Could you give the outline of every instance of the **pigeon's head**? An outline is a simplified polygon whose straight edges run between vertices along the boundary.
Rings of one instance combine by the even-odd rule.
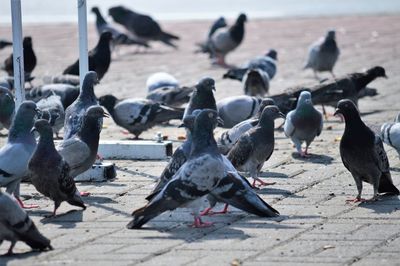
[[[24,126],[24,128],[29,126],[29,130],[33,125],[35,117],[39,117],[41,116],[41,112],[39,108],[37,106],[35,102],[31,101],[24,101],[20,106],[18,109],[16,114],[14,118],[14,122]]]
[[[261,114],[259,124],[263,125],[269,123],[272,119],[272,121],[278,118],[285,118],[285,115],[281,112],[277,106],[273,105],[271,106],[266,106],[263,110]]]
[[[270,49],[266,54],[266,56],[271,58],[275,60],[277,60],[277,51],[273,49]]]
[[[300,94],[298,101],[297,106],[299,106],[307,104],[312,104],[312,100],[311,93],[308,91],[302,91]]]
[[[226,27],[227,25],[226,21],[224,17],[220,17],[215,23],[215,26],[219,28]]]
[[[32,38],[29,36],[25,37],[24,36],[23,43],[23,47],[31,47],[32,45]]]
[[[327,30],[326,39],[334,40],[336,35],[336,34],[335,30],[329,30],[328,32]]]
[[[241,13],[238,17],[236,23],[238,24],[242,24],[246,22],[247,20],[247,16],[243,13]]]
[[[114,108],[118,100],[116,97],[110,94],[102,96],[98,99],[98,101],[100,105],[105,107],[106,108],[108,112],[112,113],[112,111]]]
[[[100,40],[108,41],[108,42],[112,40],[113,38],[112,34],[111,32],[106,30],[107,31],[104,31],[101,33]]]
[[[337,107],[334,114],[335,116],[339,116],[344,117],[345,121],[351,119],[355,117],[359,117],[359,112],[355,104],[351,100],[347,99],[343,99],[338,102]]]
[[[99,83],[99,81],[97,73],[94,71],[90,71],[85,75],[83,83],[87,85],[86,86],[93,86]],[[82,85],[84,86],[86,85]]]
[[[95,6],[91,8],[91,12],[95,13],[96,14],[100,14],[100,11],[98,7],[96,6]]]
[[[259,107],[258,116],[260,116],[265,107],[268,106],[276,105],[275,101],[271,98],[265,98],[261,100]]]
[[[215,92],[215,83],[214,79],[207,77],[205,77],[200,80],[196,86],[196,89],[199,90],[210,91],[214,90]]]
[[[368,70],[367,69],[367,74],[371,75],[375,77],[381,77],[388,78],[387,76],[384,68],[380,66],[376,66],[372,68]]]
[[[96,119],[104,117],[109,117],[109,116],[104,110],[101,106],[93,105],[95,106],[91,106],[86,110],[85,115],[87,117],[91,117]]]
[[[198,114],[195,119],[194,124],[194,130],[196,131],[200,130],[201,131],[213,131],[219,123],[219,119],[217,111],[216,111],[212,109],[202,109]]]
[[[32,132],[37,131],[40,135],[41,136],[46,136],[52,138],[52,134],[53,134],[52,128],[48,120],[44,119],[39,119],[34,123],[34,127],[31,129],[31,133],[34,133]]]

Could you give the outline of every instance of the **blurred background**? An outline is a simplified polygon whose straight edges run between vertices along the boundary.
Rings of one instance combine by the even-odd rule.
[[[154,15],[160,20],[182,20],[213,19],[218,16],[223,15],[228,18],[236,17],[239,11],[245,12],[250,18],[285,17],[333,16],[342,15],[357,14],[361,15],[374,14],[387,14],[400,12],[400,0],[394,0],[300,0],[282,0],[278,1],[274,0],[201,0],[197,1],[177,0],[121,0],[117,1],[109,0],[88,0],[87,3],[88,8],[95,5],[106,11],[107,7],[121,4],[146,14]],[[72,22],[77,20],[76,1],[34,0],[22,0],[23,23],[64,22]],[[0,0],[0,23],[11,23],[10,6],[10,0]],[[95,20],[93,16],[88,16],[89,21]]]

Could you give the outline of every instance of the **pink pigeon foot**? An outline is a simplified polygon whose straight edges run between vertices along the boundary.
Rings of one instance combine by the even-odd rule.
[[[348,199],[347,198],[346,203],[355,203],[362,202],[366,202],[367,200],[363,198],[359,198],[357,197],[352,199]]]
[[[87,197],[91,195],[91,193],[86,191],[82,191],[81,193],[80,191],[80,196],[85,197]]]
[[[252,185],[253,188],[258,188],[263,186],[267,186],[276,184],[276,182],[265,182],[259,179],[254,179]],[[259,184],[257,187],[256,182],[259,182]]]
[[[30,209],[39,208],[39,205],[33,204],[27,205],[26,206],[23,202],[19,197],[15,197],[17,201],[21,208],[26,209]]]
[[[211,207],[207,208],[202,212],[200,214],[201,216],[212,215],[224,214],[228,213],[228,206],[230,205],[226,204],[225,205],[223,209],[224,210],[218,211],[212,211],[212,208]]]
[[[214,225],[213,224],[212,222],[203,222],[200,217],[195,217],[194,220],[193,224],[191,226],[195,228],[206,228]]]

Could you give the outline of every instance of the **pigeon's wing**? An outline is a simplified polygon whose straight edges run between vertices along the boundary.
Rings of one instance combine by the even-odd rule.
[[[294,133],[295,131],[295,127],[293,123],[292,118],[294,114],[295,110],[292,110],[287,114],[284,125],[284,132],[287,137],[291,137]]]
[[[389,162],[388,158],[383,146],[383,143],[380,137],[379,136],[375,136],[374,155],[373,153],[374,160],[377,166],[381,172],[389,172],[390,169]]]
[[[62,74],[79,75],[79,60],[76,61],[65,69]]]
[[[320,120],[320,124],[317,132],[317,136],[319,136],[321,133],[323,129],[323,121],[322,114],[317,111],[321,119]]]
[[[322,42],[323,44],[324,38],[322,38],[312,44],[309,48],[308,54],[308,58],[306,63],[304,67],[305,68],[313,67],[316,62],[317,62],[319,54],[321,47]]]
[[[20,177],[22,175],[27,171],[27,163],[30,158],[32,153],[27,148],[27,146],[20,143],[7,143],[0,151],[0,178],[14,178],[14,176]]]
[[[161,29],[158,23],[151,18],[150,16],[138,14],[132,23],[131,26],[134,28],[135,34],[141,37],[150,37],[150,38],[158,35],[161,31]]]
[[[235,167],[238,167],[245,164],[250,155],[254,148],[254,144],[252,141],[247,131],[246,133],[242,135],[236,143],[229,152],[228,154],[228,158]]]
[[[223,29],[218,30],[211,38],[211,45],[212,47],[216,52],[224,54],[236,48],[239,45],[232,38],[229,31],[223,28]]]
[[[73,108],[72,112],[67,112],[65,119],[66,119],[65,123],[64,132],[64,139],[68,139],[75,135],[80,129],[81,126],[84,113],[84,109],[78,110],[77,109],[79,108]]]
[[[61,171],[58,179],[59,187],[60,191],[64,193],[66,196],[71,195],[75,193],[76,189],[75,183],[73,177],[71,177],[70,172],[70,168],[68,164],[65,160],[62,160],[60,166]]]
[[[60,154],[70,167],[71,171],[72,170],[79,167],[90,155],[90,149],[87,145],[87,144],[82,141],[78,138],[74,137],[76,138],[71,138],[64,141],[57,147],[57,149]]]

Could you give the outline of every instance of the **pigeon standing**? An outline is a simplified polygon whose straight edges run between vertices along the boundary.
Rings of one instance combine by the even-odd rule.
[[[28,36],[29,37],[24,37],[23,42],[23,49],[24,63],[24,67],[25,77],[29,77],[36,66],[37,62],[37,60],[32,44],[32,38]],[[13,54],[12,54],[4,61],[4,65],[2,67],[8,74],[9,76],[13,76],[14,72],[13,65]]]
[[[176,48],[178,47],[171,41],[176,40],[180,40],[178,36],[165,32],[161,29],[160,25],[149,16],[135,12],[126,8],[122,6],[117,6],[109,9],[108,13],[113,19],[117,23],[122,25],[139,40],[144,42],[151,41],[160,41],[167,45]]]
[[[57,151],[53,142],[52,129],[48,121],[41,119],[36,121],[33,130],[36,130],[40,134],[38,144],[28,164],[28,167],[30,171],[31,182],[40,193],[54,201],[54,210],[51,216],[55,216],[58,208],[63,201],[67,201],[69,204],[86,209],[81,197],[75,185],[74,179],[70,174],[70,167],[68,164]]]
[[[207,35],[207,37],[205,41],[204,42],[196,43],[196,44],[199,48],[200,49],[195,51],[196,53],[200,52],[205,53],[211,53],[211,50],[210,52],[209,48],[211,37],[218,29],[226,27],[227,25],[226,21],[224,17],[220,17],[212,24]]]
[[[347,99],[339,101],[335,114],[343,116],[345,121],[345,129],[340,144],[340,154],[344,165],[351,173],[355,181],[358,192],[356,198],[348,201],[356,202],[365,201],[361,198],[363,182],[367,182],[373,186],[374,194],[371,200],[378,200],[378,193],[383,193],[399,195],[399,190],[393,184],[390,172],[389,162],[381,139],[368,127],[364,123],[361,119],[358,111],[354,103]]]
[[[28,162],[36,146],[36,141],[34,135],[31,131],[34,123],[35,116],[41,112],[33,101],[25,101],[19,107],[14,117],[10,128],[7,142],[0,150],[0,187],[6,187],[6,192],[14,195],[22,207],[37,207],[35,206],[25,206],[19,198],[19,185],[22,178],[28,174]]]
[[[53,249],[50,243],[50,240],[43,236],[38,230],[33,222],[28,215],[8,194],[1,191],[0,188],[0,244],[5,240],[10,241],[11,245],[8,250],[7,255],[13,255],[13,249],[17,241],[23,241],[33,249],[42,251],[47,250],[51,250]]]
[[[42,118],[47,119],[50,123],[53,130],[53,132],[56,136],[57,140],[59,137],[59,132],[64,125],[65,115],[65,111],[60,96],[53,93],[53,94],[46,98],[44,98],[37,102],[37,106],[42,112]]]
[[[192,114],[193,111],[197,109],[208,109],[217,110],[216,102],[214,96],[213,91],[215,91],[215,81],[211,78],[206,77],[201,79],[195,87],[195,89],[191,97],[188,105],[186,106],[185,111],[183,116],[184,118],[188,115]]]
[[[150,100],[138,98],[131,98],[120,101],[113,95],[105,95],[99,98],[99,103],[107,109],[116,124],[122,127],[135,135],[135,139],[138,139],[141,133],[158,124],[166,122],[173,119],[181,119],[184,111],[182,108],[176,108],[167,106]]]
[[[323,121],[322,114],[313,106],[311,98],[311,93],[307,91],[304,91],[300,94],[296,108],[296,109],[291,111],[287,114],[284,126],[284,131],[286,136],[290,137],[296,148],[299,154],[303,157],[308,156],[308,148],[311,143],[316,137],[320,135],[323,127]],[[306,146],[304,151],[302,151],[302,142],[306,142]]]
[[[112,33],[107,31],[101,33],[99,40],[95,48],[89,51],[88,57],[89,71],[95,71],[97,74],[99,80],[101,80],[104,76],[108,70],[111,62],[111,57],[110,42],[112,39]],[[79,75],[79,59],[71,65],[66,68],[63,72],[63,74]]]
[[[400,157],[400,114],[396,117],[395,122],[384,123],[381,127],[381,134],[380,136],[383,142],[390,146],[396,150]]]
[[[216,143],[213,137],[213,131],[217,121],[217,113],[213,110],[204,110],[196,117],[192,135],[192,145],[189,159],[181,167],[171,180],[165,186],[159,193],[152,198],[150,202],[143,207],[136,210],[132,213],[133,219],[126,227],[130,229],[136,229],[140,228],[150,220],[168,210],[172,210],[189,205],[193,208],[194,218],[194,227],[201,227],[208,226],[210,223],[205,223],[201,220],[199,212],[198,200],[217,187],[220,181],[226,174],[222,158],[218,151]]]
[[[227,157],[235,168],[241,171],[249,172],[251,177],[253,178],[253,188],[256,184],[256,181],[263,185],[267,185],[274,184],[262,181],[258,176],[265,161],[269,159],[273,152],[274,148],[274,120],[280,117],[284,119],[284,115],[280,112],[278,107],[274,106],[266,106],[264,109],[260,117],[259,122],[257,125],[242,135],[229,152]]]
[[[232,25],[229,29],[221,28],[215,32],[210,38],[208,51],[210,51],[211,58],[215,59],[215,63],[223,66],[227,66],[225,59],[226,55],[230,52],[237,48],[241,43],[244,37],[245,29],[244,25],[247,20],[246,14],[240,14],[236,21],[234,25]]]
[[[311,45],[309,49],[308,59],[303,69],[311,68],[313,71],[316,79],[319,79],[316,72],[329,71],[334,78],[333,68],[339,56],[340,51],[336,43],[336,34],[334,30],[329,30],[326,35],[316,42]]]
[[[138,45],[146,47],[150,47],[149,46],[146,42],[142,42],[134,39],[130,37],[126,34],[121,32],[117,29],[108,23],[107,22],[102,15],[98,7],[92,7],[91,11],[96,15],[96,28],[99,35],[100,36],[102,32],[107,31],[111,32],[112,34],[112,40],[111,42],[114,47],[118,45]]]
[[[64,135],[64,140],[68,139],[78,132],[81,126],[82,118],[85,112],[90,106],[94,105],[98,105],[96,97],[94,93],[94,85],[98,83],[98,78],[96,72],[90,71],[85,75],[83,82],[78,98],[65,110]],[[100,118],[99,123],[100,128],[103,122]]]
[[[12,119],[14,115],[15,111],[15,103],[14,98],[12,94],[8,89],[1,87],[0,88],[0,130],[4,128],[9,129],[11,125]]]

